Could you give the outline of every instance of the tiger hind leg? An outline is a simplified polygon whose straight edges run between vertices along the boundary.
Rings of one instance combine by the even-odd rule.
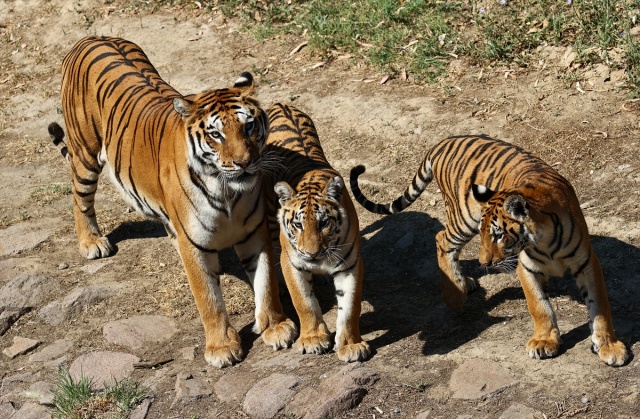
[[[478,285],[476,281],[472,278],[462,274],[459,262],[459,255],[462,248],[473,236],[465,236],[462,241],[456,241],[450,238],[452,237],[448,227],[436,234],[436,242],[438,263],[441,274],[441,291],[444,302],[450,307],[456,310],[460,310],[466,301],[467,294],[477,289]]]
[[[81,160],[79,156],[75,155],[71,159],[73,208],[75,221],[76,232],[78,240],[79,250],[86,258],[91,259],[106,257],[113,253],[114,249],[108,238],[102,235],[96,219],[94,202],[97,189],[98,180],[101,168],[96,159]]]
[[[628,358],[628,354],[625,344],[621,341],[617,339],[613,328],[610,307],[600,264],[595,253],[591,249],[589,265],[581,272],[574,276],[581,294],[584,299],[588,309],[590,319],[589,324],[592,335],[593,351],[599,355],[600,359],[609,365],[616,366],[620,366],[624,365]]]

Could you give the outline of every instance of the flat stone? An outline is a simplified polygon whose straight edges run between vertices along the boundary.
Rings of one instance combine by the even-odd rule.
[[[30,386],[28,390],[24,392],[27,398],[36,399],[35,401],[42,405],[54,406],[54,395],[51,390],[52,384],[44,381],[38,381]]]
[[[140,404],[133,409],[130,413],[129,419],[144,419],[146,418],[152,402],[154,398],[145,398]]]
[[[196,348],[195,346],[191,346],[189,347],[181,348],[179,352],[180,352],[181,358],[189,361],[193,361],[195,358]]]
[[[28,338],[24,338],[16,335],[13,339],[13,345],[3,350],[3,354],[11,359],[15,358],[16,356],[21,355],[33,349],[39,345],[40,341]]]
[[[281,351],[275,353],[275,356],[256,363],[253,368],[254,371],[258,370],[276,368],[280,370],[284,368],[289,369],[293,369],[297,367],[305,360],[305,355],[301,354],[296,351]],[[308,355],[306,359],[309,359]]]
[[[429,419],[431,414],[431,410],[427,410],[422,412],[418,414],[417,413],[416,419]]]
[[[75,381],[79,381],[82,377],[86,377],[90,379],[94,389],[103,389],[106,382],[112,384],[129,376],[134,369],[133,364],[141,360],[135,355],[121,352],[97,351],[80,356],[73,361],[69,369],[71,376]]]
[[[73,347],[73,342],[62,339],[59,339],[48,345],[44,347],[38,352],[30,355],[29,357],[29,361],[34,362],[46,362],[51,361],[57,359],[64,354]]]
[[[297,393],[300,382],[298,376],[275,373],[257,382],[248,392],[242,405],[244,412],[253,418],[264,419],[271,419],[277,415]]]
[[[141,348],[146,342],[162,342],[171,338],[178,330],[173,320],[164,316],[134,316],[130,318],[111,322],[104,325],[103,332],[105,339],[111,343],[135,349]]]
[[[30,223],[23,223],[15,224],[7,228],[0,231],[0,257],[19,254],[24,251],[30,250],[49,239],[52,231],[50,227],[46,227],[46,220],[39,220],[38,224]]]
[[[509,370],[505,369],[498,363],[485,359],[475,358],[465,362],[456,369],[452,374],[449,386],[453,394],[453,398],[462,399],[478,399],[496,391],[514,384],[514,380]]]
[[[183,402],[187,403],[196,400],[211,396],[213,392],[211,388],[211,385],[209,380],[205,378],[194,378],[192,374],[188,373],[180,373],[176,379],[176,383],[175,388],[176,394],[171,406],[178,402]]]
[[[48,304],[39,311],[38,315],[42,320],[48,324],[56,326],[62,323],[80,315],[86,308],[102,301],[116,294],[115,287],[103,286],[90,286],[76,289],[60,300],[54,301]]]
[[[4,334],[20,317],[41,303],[43,299],[51,293],[56,288],[56,282],[45,276],[40,274],[30,273],[25,273],[17,276],[6,283],[0,290],[0,335]]]
[[[12,390],[18,383],[31,383],[35,381],[36,377],[33,373],[29,372],[21,373],[3,377],[0,387],[0,393],[5,394]]]
[[[543,413],[527,406],[517,403],[510,406],[500,415],[499,419],[535,419],[543,417]]]
[[[32,402],[25,402],[19,410],[15,412],[12,418],[19,419],[51,419],[52,416],[48,409],[42,405]]]
[[[246,372],[241,372],[239,373],[229,373],[224,375],[214,384],[213,388],[216,395],[222,402],[233,404],[241,403],[245,396],[245,395],[255,382],[255,379],[253,374]]]
[[[0,419],[9,419],[16,411],[11,401],[6,400],[2,401],[0,399]]]
[[[92,261],[87,261],[84,265],[79,268],[82,271],[90,274],[94,274],[95,273],[104,267],[112,263],[112,261],[106,260],[96,260]]]
[[[374,384],[380,376],[376,371],[359,363],[354,363],[346,366],[329,377],[316,388],[308,388],[300,392],[291,403],[287,406],[286,413],[309,419],[328,419],[341,416],[348,410],[357,406],[368,392],[366,386]]]

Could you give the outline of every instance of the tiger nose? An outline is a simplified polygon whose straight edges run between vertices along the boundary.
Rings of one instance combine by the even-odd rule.
[[[234,160],[233,163],[238,166],[242,168],[245,168],[251,164],[252,160],[253,159],[249,158],[247,159],[238,161]]]

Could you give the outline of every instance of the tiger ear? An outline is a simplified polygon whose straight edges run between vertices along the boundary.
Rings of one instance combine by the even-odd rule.
[[[283,181],[277,182],[274,187],[274,190],[278,197],[281,205],[290,199],[294,192],[287,182]]]
[[[342,193],[344,187],[344,183],[341,177],[337,176],[330,180],[325,188],[325,193],[328,197],[332,198],[337,201],[340,201]]]
[[[248,72],[243,72],[240,76],[235,82],[233,88],[239,89],[241,97],[248,96],[253,93],[254,87],[253,80],[253,76]]]
[[[510,196],[506,199],[504,203],[504,207],[510,217],[520,222],[526,222],[529,218],[529,206],[525,199],[520,195],[515,194]]]
[[[174,108],[183,119],[188,118],[192,114],[193,110],[193,103],[185,98],[174,98],[173,103]]]
[[[471,188],[475,200],[481,203],[485,203],[489,201],[493,196],[496,192],[487,188],[486,186],[473,184]]]

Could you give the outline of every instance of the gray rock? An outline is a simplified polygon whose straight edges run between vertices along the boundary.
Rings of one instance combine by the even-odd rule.
[[[40,310],[38,315],[42,320],[48,324],[56,326],[81,314],[87,307],[97,303],[115,295],[116,291],[113,287],[103,286],[91,286],[89,287],[79,288],[73,291],[62,299],[51,302]]]
[[[510,371],[504,368],[496,362],[484,359],[477,358],[466,361],[453,372],[450,381],[450,388],[453,393],[453,398],[464,399],[477,399],[501,389],[509,386],[515,383]]]
[[[192,401],[211,396],[213,392],[211,389],[211,385],[209,380],[204,378],[194,378],[192,374],[188,373],[182,373],[177,375],[175,388],[176,394],[171,406],[178,402],[183,402],[187,403]]]
[[[185,347],[180,349],[180,354],[182,358],[189,361],[193,361],[195,358],[196,347],[194,346],[188,346],[190,347]]]
[[[293,369],[299,366],[305,358],[305,355],[301,354],[296,351],[282,351],[280,352],[276,352],[274,356],[256,363],[253,368],[254,371],[265,369],[270,369],[275,368],[279,370],[286,369]],[[308,355],[305,359],[309,359]]]
[[[308,388],[298,394],[289,406],[287,406],[286,412],[295,416],[300,416],[306,419],[316,419],[333,418],[341,415],[346,411],[353,408],[359,404],[367,393],[366,386],[374,384],[380,376],[376,371],[359,363],[354,363],[348,365],[329,377],[316,388]]]
[[[288,375],[276,373],[257,382],[248,392],[243,403],[243,410],[253,418],[266,419],[272,418],[278,414],[296,394],[300,383],[299,378],[293,375]]]
[[[104,351],[96,351],[80,356],[73,361],[69,369],[71,376],[75,381],[79,381],[82,377],[86,377],[90,379],[94,389],[103,389],[105,383],[113,383],[121,380],[129,376],[134,369],[133,364],[140,361],[138,357],[128,353]]]
[[[15,255],[34,248],[48,239],[51,233],[51,228],[46,226],[47,224],[46,220],[39,220],[38,224],[30,223],[22,223],[13,225],[3,230],[0,230],[0,256],[4,256]]]
[[[0,387],[0,393],[5,394],[13,389],[20,383],[31,383],[35,381],[36,377],[33,373],[26,372],[3,377]]]
[[[25,393],[26,397],[33,399],[40,404],[54,406],[54,396],[51,390],[51,384],[47,382],[43,381],[38,381],[30,386],[29,388]]]
[[[418,414],[417,413],[416,419],[427,419],[429,418],[431,414],[431,410],[427,410],[422,412]]]
[[[537,419],[545,416],[541,412],[527,406],[517,403],[510,406],[503,413],[498,419]]]
[[[217,397],[223,402],[231,404],[235,404],[239,403],[244,399],[245,395],[255,382],[255,379],[253,374],[246,372],[242,372],[238,373],[229,373],[222,376],[214,385],[214,390]]]
[[[0,312],[0,336],[4,334],[18,319],[31,310],[31,307],[23,307],[14,309],[10,308]]]
[[[13,339],[13,345],[3,350],[3,354],[11,359],[15,358],[16,356],[21,355],[33,349],[39,345],[40,341],[28,338],[24,338],[16,335]]]
[[[178,330],[173,320],[167,317],[161,316],[134,316],[130,318],[111,322],[104,325],[103,332],[105,339],[111,343],[135,349],[141,348],[147,342],[161,342],[167,340],[173,336]]]
[[[12,419],[51,419],[52,415],[47,408],[37,403],[31,402],[27,402],[17,411],[16,411],[12,417]]]
[[[7,419],[11,417],[16,411],[11,401],[5,400],[4,401],[0,400],[0,419]]]
[[[29,361],[34,362],[46,362],[51,361],[57,359],[68,351],[73,346],[73,342],[62,339],[59,339],[48,345],[43,348],[40,351],[29,356]]]
[[[145,398],[138,406],[133,409],[130,413],[129,419],[144,419],[146,418],[152,402],[153,402],[153,398]]]
[[[25,273],[17,276],[5,284],[0,290],[0,312],[22,309],[23,308],[33,308],[42,302],[57,286],[56,282],[45,276],[40,274],[30,273]]]

